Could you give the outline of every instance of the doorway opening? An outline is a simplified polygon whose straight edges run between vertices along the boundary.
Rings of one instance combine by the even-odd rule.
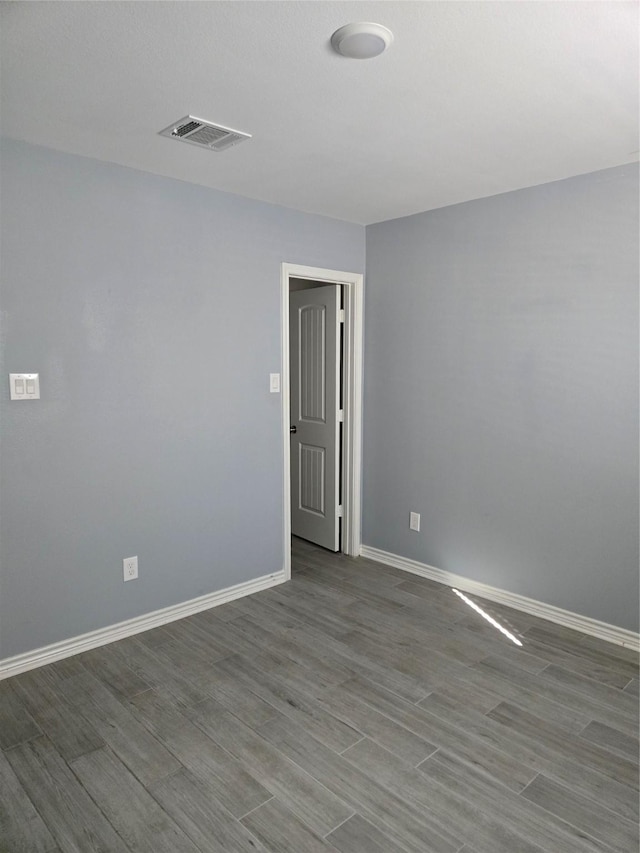
[[[286,580],[291,577],[292,511],[297,512],[296,525],[303,519],[303,536],[325,547],[352,556],[359,556],[361,547],[360,516],[361,494],[362,374],[363,306],[363,275],[283,263],[281,285],[282,417],[284,473],[284,571]],[[301,402],[298,392],[302,386],[300,376],[295,376],[295,391],[291,394],[291,379],[299,364],[303,364],[303,375],[309,378],[311,390]],[[328,350],[336,349],[338,363],[313,364],[319,350],[318,341]],[[322,422],[330,432],[335,424],[335,447],[328,447],[331,440],[317,431]],[[301,319],[291,324],[290,300],[292,293]],[[319,385],[337,402],[334,407],[319,397]],[[327,381],[327,372],[333,374],[335,366],[335,385]],[[335,520],[335,540],[330,523],[327,529],[326,519]],[[292,344],[297,350],[291,371]],[[292,489],[292,457],[295,476]],[[301,344],[298,328],[306,342]],[[302,476],[303,492],[298,489]],[[292,396],[296,405],[292,413]],[[306,354],[298,349],[306,346]],[[331,331],[335,322],[335,335]]]

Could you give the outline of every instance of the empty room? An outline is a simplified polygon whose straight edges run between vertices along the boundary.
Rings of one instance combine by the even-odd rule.
[[[0,853],[639,853],[639,153],[639,4],[635,2],[224,0],[144,2],[0,2]]]

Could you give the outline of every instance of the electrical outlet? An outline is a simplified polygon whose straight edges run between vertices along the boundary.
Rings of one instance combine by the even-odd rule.
[[[415,512],[410,512],[410,521],[409,526],[411,530],[416,531],[420,531],[420,514]]]
[[[123,573],[125,582],[138,578],[138,556],[123,558]]]

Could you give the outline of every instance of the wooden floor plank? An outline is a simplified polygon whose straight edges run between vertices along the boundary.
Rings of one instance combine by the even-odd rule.
[[[310,736],[298,726],[283,719],[274,719],[260,729],[265,738],[327,788],[384,833],[390,833],[405,847],[413,853],[423,853],[427,850],[437,853],[451,853],[458,850],[462,843],[451,828],[439,820],[437,816],[397,795]]]
[[[283,625],[290,625],[292,618],[297,626],[295,642],[314,650],[321,649],[324,656],[334,666],[338,666],[351,672],[353,676],[360,674],[374,682],[384,686],[411,702],[416,702],[425,697],[429,690],[416,679],[394,670],[386,668],[381,662],[367,657],[353,650],[341,639],[325,633],[314,624],[305,624],[306,615],[290,607],[284,610],[274,608],[271,604],[262,601],[258,604],[265,618],[276,620]]]
[[[105,748],[81,757],[71,762],[71,767],[93,799],[131,849],[144,853],[199,853],[195,845],[158,804],[111,750]]]
[[[504,703],[483,716],[459,707],[434,695],[425,701],[428,711],[453,725],[462,735],[468,733],[488,744],[507,750],[534,773],[544,773],[582,794],[602,803],[623,816],[633,820],[638,818],[638,794],[636,786],[625,784],[617,778],[617,765],[621,760],[614,755],[609,762],[603,750],[596,750],[584,741],[584,751],[564,730],[549,728],[546,722],[525,713],[516,707]],[[633,764],[622,761],[620,769],[626,779],[636,781]],[[587,752],[596,757],[597,765],[591,766],[585,756]]]
[[[458,793],[432,781],[409,764],[399,759],[368,739],[365,739],[343,753],[344,758],[387,789],[409,801],[413,801],[420,807],[436,814],[441,821],[455,828],[455,832],[463,842],[473,842],[481,853],[513,853],[516,849],[520,853],[539,853],[543,849],[530,838],[519,834],[506,824],[496,810],[489,811],[476,801],[466,799]]]
[[[336,848],[309,829],[298,817],[276,798],[269,801],[243,818],[241,822],[270,850],[277,851],[281,853],[317,853],[336,853]]]
[[[640,679],[634,678],[628,683],[624,689],[625,694],[628,694],[637,698],[640,696]]]
[[[300,684],[293,684],[290,680],[268,671],[263,667],[255,667],[240,655],[220,663],[221,667],[229,667],[228,672],[236,672],[238,678],[242,681],[279,712],[297,722],[333,749],[339,752],[354,743],[361,737],[360,733],[322,708],[310,692],[304,690]]]
[[[546,669],[539,673],[531,673],[501,658],[492,656],[482,660],[473,667],[473,678],[479,678],[479,683],[485,684],[503,699],[525,707],[544,719],[550,720],[574,732],[581,731],[591,718],[578,698],[570,694],[573,703],[567,701],[567,693],[559,689],[553,692],[551,686],[543,681]]]
[[[591,743],[580,737],[569,735],[559,727],[509,703],[502,703],[486,715],[489,719],[498,721],[510,729],[523,735],[536,744],[543,743],[545,748],[553,751],[558,758],[575,762],[632,788],[639,789],[639,778],[637,762],[611,754],[597,744]]]
[[[208,782],[220,803],[236,817],[240,817],[265,802],[272,796],[272,792],[259,783],[252,773],[190,720],[159,691],[149,691],[131,699],[131,706],[140,721],[145,724],[183,766],[191,771],[195,776]]]
[[[407,850],[388,835],[384,833],[360,815],[356,813],[326,837],[340,853],[388,853],[392,851],[396,853],[402,853]]]
[[[213,853],[266,853],[266,848],[219,802],[216,789],[207,777],[197,777],[188,770],[184,769],[150,786],[150,792],[155,799],[201,850]]]
[[[358,699],[350,692],[342,690],[339,686],[324,693],[317,700],[320,706],[325,708],[337,718],[342,720],[357,731],[375,741],[397,756],[411,762],[415,765],[434,752],[438,748],[426,741]]]
[[[128,848],[105,817],[84,785],[80,783],[51,743],[42,736],[12,749],[5,753],[15,773],[60,848],[67,853],[88,853],[92,851],[127,853]]]
[[[551,633],[547,627],[534,626],[525,632],[525,641],[535,641],[536,652],[540,655],[545,655],[544,645],[548,649],[552,649],[557,653],[565,652],[570,655],[571,665],[567,667],[585,676],[620,689],[624,688],[630,679],[638,676],[638,665],[615,655],[592,649],[587,645],[569,636],[558,638],[556,632]]]
[[[56,847],[53,838],[31,800],[19,781],[5,755],[0,750],[0,850],[9,853],[48,853]]]
[[[592,800],[579,795],[541,774],[522,793],[522,797],[535,803],[573,826],[577,826],[618,853],[626,853],[639,849],[638,823],[625,820]]]
[[[325,680],[338,684],[354,676],[354,671],[336,661],[335,655],[327,654],[327,649],[323,646],[314,645],[307,626],[298,620],[289,617],[278,618],[281,614],[257,604],[252,598],[244,599],[247,606],[243,614],[243,622],[249,622],[255,628],[261,629],[261,634],[256,634],[256,639],[261,639],[263,647],[275,650],[280,654],[313,671],[321,672]],[[277,638],[277,643],[273,645],[273,638]]]
[[[498,738],[491,742],[473,732],[468,732],[453,722],[431,713],[422,706],[413,706],[390,693],[363,679],[356,679],[344,685],[344,689],[353,691],[354,695],[427,741],[452,752],[473,767],[481,767],[488,774],[513,790],[519,792],[533,779],[537,771],[524,763],[517,754],[512,753],[508,741]]]
[[[638,653],[634,650],[626,646],[623,646],[609,642],[597,637],[586,635],[580,642],[580,647],[603,654],[610,658],[617,660],[623,661],[635,668],[637,673],[639,664],[638,659]]]
[[[169,691],[181,702],[185,704],[190,704],[202,701],[209,695],[196,681],[188,679],[183,672],[172,664],[166,659],[162,660],[145,644],[140,641],[140,634],[113,644],[113,652],[120,657],[120,663],[129,666],[142,680],[153,688],[160,687]]]
[[[26,672],[17,677],[12,683],[16,692],[39,727],[47,736],[65,760],[69,760],[104,746],[104,741],[92,725],[76,713],[66,701],[62,692],[61,682],[55,678],[50,678],[46,667],[38,670]]]
[[[234,672],[229,672],[228,667],[221,667],[213,663],[206,674],[202,676],[199,683],[208,693],[207,698],[212,698],[218,703],[230,711],[249,726],[256,728],[273,717],[277,712],[273,705],[265,701],[238,679]]]
[[[115,647],[119,644],[111,644],[88,652],[82,656],[82,661],[85,668],[104,683],[118,697],[126,699],[151,687],[151,685],[138,675],[117,652]]]
[[[540,689],[547,695],[551,695],[556,701],[569,707],[579,707],[591,718],[612,726],[633,736],[639,731],[639,705],[638,698],[623,691],[552,664],[547,667],[539,676]]]
[[[285,635],[273,628],[269,630],[254,619],[247,617],[242,617],[234,621],[234,627],[241,631],[260,649],[266,649],[275,654],[290,660],[299,666],[311,671],[316,678],[320,678],[328,684],[336,685],[352,677],[352,673],[344,667],[334,665],[324,657],[321,650],[312,651],[307,647],[297,644],[293,639],[290,632]]]
[[[79,706],[79,712],[85,720],[91,724],[108,745],[139,780],[146,785],[158,780],[180,769],[180,764],[165,746],[144,727],[134,716],[128,706],[124,705],[99,682],[97,688],[90,688],[86,701]]]
[[[486,775],[470,767],[445,750],[441,750],[419,765],[418,769],[433,780],[475,804],[487,814],[494,814],[500,821],[520,834],[525,834],[548,853],[611,853],[608,845],[587,835],[583,828],[579,829],[520,795],[516,795]]]
[[[596,721],[591,721],[580,733],[580,737],[605,748],[628,760],[638,764],[639,758],[640,743],[637,737],[632,737],[604,724]]]
[[[27,710],[24,703],[17,694],[10,680],[0,681],[0,749],[7,749],[42,735],[42,731]]]
[[[353,809],[321,785],[306,772],[298,767],[276,748],[259,734],[225,711],[215,707],[211,701],[189,711],[202,729],[239,760],[251,768],[258,780],[305,822],[318,836],[324,836],[353,814]]]

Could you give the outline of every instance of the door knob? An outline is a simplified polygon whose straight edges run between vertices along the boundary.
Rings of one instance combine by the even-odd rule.
[[[295,425],[291,425],[293,426],[290,426],[290,433],[294,434],[297,433],[297,428]]]

